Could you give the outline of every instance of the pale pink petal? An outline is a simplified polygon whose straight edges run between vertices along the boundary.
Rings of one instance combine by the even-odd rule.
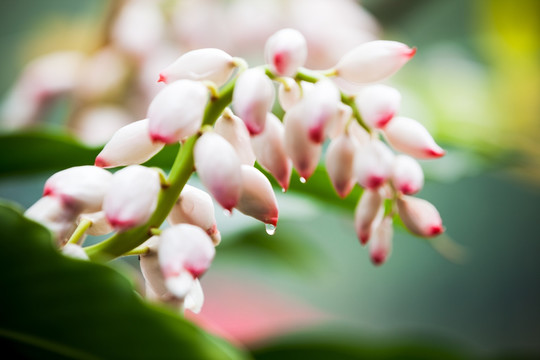
[[[378,225],[379,221],[376,221],[379,216],[382,217],[384,211],[383,204],[383,198],[380,193],[380,191],[373,191],[365,189],[355,209],[354,223],[357,236],[361,244],[364,245],[369,241],[374,226]]]
[[[236,207],[239,211],[258,220],[271,225],[276,226],[278,219],[278,204],[270,181],[257,169],[251,166],[246,165],[242,165],[241,171],[242,175],[242,190],[240,199]]]
[[[400,154],[395,157],[392,172],[392,183],[395,189],[407,195],[415,194],[423,187],[424,181],[424,175],[421,167],[417,160],[407,155]]]
[[[424,237],[433,237],[438,235],[445,231],[440,214],[433,204],[423,199],[405,195],[398,198],[397,202],[399,215],[405,225],[413,234]]]
[[[364,122],[371,128],[383,128],[399,111],[401,100],[401,95],[398,90],[389,86],[381,84],[366,86],[356,96],[355,101],[360,114]]]
[[[384,184],[387,181],[391,174],[393,160],[394,156],[390,149],[380,140],[374,139],[366,144],[362,144],[357,148],[354,160],[354,173],[357,181],[362,187],[373,190],[378,188]]]
[[[253,166],[256,159],[250,141],[250,135],[243,121],[239,117],[234,115],[228,108],[217,121],[214,126],[215,132],[225,138],[235,149],[242,163],[248,165]]]
[[[354,153],[355,155],[356,145],[355,140],[347,133],[343,133],[343,134],[331,140],[326,153],[325,163],[327,172],[334,187],[339,196],[343,198],[347,196],[351,191],[355,183],[353,173]]]
[[[390,216],[386,216],[377,227],[374,232],[369,244],[370,257],[373,264],[376,265],[381,265],[388,260],[392,250],[393,234],[392,218]]]
[[[297,30],[290,28],[286,28],[278,31],[271,36],[267,41],[265,45],[265,60],[272,71],[281,76],[292,76],[296,74],[298,68],[304,65],[307,57],[307,45],[306,40],[302,34]]]

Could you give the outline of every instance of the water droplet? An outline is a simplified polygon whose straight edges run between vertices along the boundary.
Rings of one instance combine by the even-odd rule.
[[[266,232],[270,236],[274,234],[276,230],[276,227],[274,225],[270,224],[265,224]]]
[[[307,180],[303,177],[300,177],[300,182],[304,184],[304,182],[305,184]]]
[[[282,193],[285,193],[287,191],[285,190],[287,189],[283,188],[281,189]]]
[[[232,211],[228,210],[229,209],[224,209],[223,212],[226,217],[231,217],[232,215]]]

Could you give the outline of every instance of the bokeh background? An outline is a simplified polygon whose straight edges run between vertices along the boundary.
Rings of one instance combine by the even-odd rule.
[[[202,280],[207,300],[201,314],[186,316],[213,332],[260,351],[260,358],[277,353],[283,344],[304,344],[337,343],[337,346],[410,343],[439,344],[477,356],[540,356],[540,238],[538,234],[540,197],[540,2],[533,0],[408,0],[365,0],[354,5],[364,7],[364,36],[400,41],[418,48],[416,56],[391,81],[403,94],[402,114],[422,121],[448,153],[442,160],[422,162],[428,181],[419,195],[436,205],[443,218],[447,234],[429,241],[411,236],[402,229],[396,228],[392,257],[382,268],[371,265],[367,252],[356,240],[353,224],[353,200],[340,203],[326,193],[306,194],[295,176],[292,191],[278,195],[281,213],[277,234],[268,237],[263,226],[237,213],[230,218],[217,214],[223,240],[212,268]],[[112,41],[107,32],[123,2],[52,0],[3,0],[0,6],[0,48],[3,56],[0,71],[0,95],[5,103],[28,63],[37,57],[54,51],[75,50],[91,54]],[[206,7],[198,12],[186,5],[183,12],[193,11],[175,36],[164,32],[175,43],[157,63],[197,45],[224,47],[256,64],[264,46],[254,35],[264,36],[286,10],[271,8],[266,1],[201,1]],[[40,113],[40,119],[20,127],[3,113],[2,132],[34,130],[67,134],[96,147],[110,135],[111,128],[101,123],[90,131],[86,122],[67,120],[100,103],[131,109],[126,118],[109,126],[121,126],[122,122],[142,118],[148,93],[132,90],[140,80],[127,75],[104,93],[78,98],[63,95]],[[52,171],[4,174],[0,179],[0,197],[28,207],[40,197],[43,183]],[[115,77],[123,67],[113,60],[96,65],[96,76]],[[252,19],[234,27],[231,20],[223,19],[223,6],[243,8],[243,19]],[[138,69],[137,56],[128,56],[123,68]],[[175,1],[163,1],[162,9],[172,15]],[[136,259],[121,260],[128,267],[137,270]],[[325,29],[330,23],[302,25]],[[228,39],[223,31],[237,32]],[[307,8],[299,18],[311,16]]]

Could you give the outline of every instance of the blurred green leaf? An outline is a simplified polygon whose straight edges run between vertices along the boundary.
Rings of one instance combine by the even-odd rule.
[[[19,211],[5,204],[0,204],[0,224],[3,234],[0,244],[0,284],[3,294],[0,298],[0,343],[18,356],[34,358],[125,359],[155,359],[178,358],[201,359],[244,359],[247,355],[222,340],[211,336],[168,309],[147,304],[136,293],[127,278],[108,266],[69,258],[62,255],[54,248],[50,233],[43,227],[23,217]]]

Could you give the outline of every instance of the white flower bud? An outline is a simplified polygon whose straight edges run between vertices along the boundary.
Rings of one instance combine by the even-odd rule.
[[[288,189],[290,183],[290,179],[292,171],[292,162],[288,157],[285,150],[284,143],[285,130],[283,125],[279,119],[272,113],[268,113],[267,116],[265,128],[263,132],[255,136],[251,136],[251,143],[257,159],[258,163],[274,177],[284,190]]]
[[[153,236],[142,245],[149,248],[148,253],[142,254],[139,256],[141,272],[146,282],[147,296],[154,296],[159,300],[166,300],[172,296],[165,285],[165,279],[160,266],[158,258],[158,249],[160,241],[160,236]],[[150,293],[148,293],[148,289],[152,289]]]
[[[179,80],[168,85],[158,93],[149,106],[147,116],[149,120],[149,126],[150,138],[154,141],[160,141],[168,144],[180,141],[183,139],[196,133],[201,125],[208,97],[208,90],[204,84],[190,80]]]
[[[278,219],[278,204],[270,181],[257,169],[251,166],[242,165],[241,171],[242,175],[242,191],[240,199],[236,207],[239,211],[246,215],[250,216],[264,223],[276,226]]]
[[[201,311],[204,301],[204,294],[199,280],[195,279],[192,286],[190,290],[186,295],[184,299],[183,308],[191,311],[197,314]]]
[[[215,132],[225,138],[235,149],[240,159],[242,164],[246,164],[252,166],[255,162],[256,158],[251,145],[249,133],[243,121],[239,117],[234,115],[228,108],[217,121],[214,126]]]
[[[392,183],[395,189],[407,195],[411,195],[420,191],[424,183],[424,175],[421,167],[417,160],[407,155],[400,154],[395,157],[392,168],[392,178],[391,176]]]
[[[381,265],[386,262],[390,255],[391,254],[392,246],[393,235],[392,218],[386,215],[377,227],[374,232],[371,240],[369,244],[370,256],[372,263],[376,265]]]
[[[439,235],[445,230],[442,224],[442,220],[439,213],[433,204],[423,199],[410,196],[400,196],[397,201],[399,216],[405,225],[413,234],[424,237],[433,237]]]
[[[356,96],[355,101],[362,118],[367,125],[372,128],[383,128],[394,116],[399,110],[401,99],[401,95],[398,90],[389,86],[381,84],[366,86]]]
[[[261,69],[256,68],[252,68],[245,71],[238,77],[233,94],[233,98],[232,102],[234,111],[245,123],[250,135],[255,135],[261,133],[264,129],[267,112],[271,111],[275,98],[275,90],[272,82]]]
[[[58,246],[63,246],[75,229],[75,221],[78,214],[72,208],[66,207],[61,198],[50,196],[45,196],[40,199],[25,211],[24,216],[41,224],[47,228],[52,232]]]
[[[356,148],[355,140],[347,133],[343,133],[343,134],[330,141],[326,154],[325,164],[327,172],[334,187],[339,196],[342,198],[346,197],[351,191],[355,183],[353,172],[354,155]]]
[[[373,190],[378,188],[384,184],[391,175],[392,165],[394,156],[390,149],[380,140],[374,139],[366,144],[362,144],[357,148],[354,160],[354,173],[357,181],[362,187]]]
[[[148,220],[155,209],[159,192],[161,188],[159,175],[157,171],[140,165],[131,165],[114,173],[111,185],[106,194],[103,201],[103,209],[109,222],[116,230],[121,231],[129,229],[143,224]]]
[[[397,150],[419,159],[430,159],[442,157],[446,152],[436,143],[431,135],[423,125],[417,121],[406,117],[396,117],[382,130],[385,137],[391,146]]]
[[[186,184],[182,190],[179,197],[168,216],[167,220],[172,225],[183,223],[186,223],[198,226],[204,230],[210,236],[216,245],[215,241],[220,239],[215,217],[215,211],[213,202],[211,196],[202,190],[188,184]]]
[[[384,214],[383,199],[379,191],[373,191],[365,189],[355,209],[354,223],[357,236],[361,244],[364,245],[369,241],[374,226],[378,225]],[[376,220],[380,217],[379,221]]]
[[[159,75],[159,81],[170,83],[177,80],[184,79],[197,80],[195,81],[208,80],[213,82],[218,86],[223,85],[230,77],[235,67],[233,59],[229,54],[222,50],[214,48],[205,48],[190,51],[185,53],[170,65],[163,70]]]
[[[197,141],[194,148],[194,160],[197,173],[202,183],[220,205],[226,210],[231,211],[236,205],[240,197],[242,182],[241,172],[240,168],[241,164],[239,157],[231,144],[221,136],[213,132],[205,132]]]
[[[110,185],[112,178],[112,174],[106,170],[95,166],[86,165],[69,168],[58,172],[52,175],[45,183],[43,196],[55,196],[62,200],[64,206],[71,208],[74,212],[92,212],[101,210],[101,208],[104,196]]]
[[[297,30],[291,28],[287,28],[278,31],[269,37],[265,45],[265,61],[273,72],[281,76],[294,76],[296,73],[298,68],[304,65],[307,58],[307,45],[305,37]]]
[[[278,88],[278,98],[280,105],[284,111],[287,111],[299,102],[302,97],[302,90],[300,86],[293,78],[287,77],[283,77],[281,82]]]
[[[89,260],[89,258],[85,251],[80,245],[74,244],[66,244],[62,249],[62,253],[66,256],[76,259],[85,260]]]
[[[304,119],[310,140],[317,143],[323,143],[325,139],[327,130],[331,123],[338,115],[338,105],[340,102],[340,93],[336,86],[329,80],[319,80],[314,86],[313,89],[306,94],[303,99]]]
[[[310,140],[304,121],[305,112],[302,101],[288,111],[284,117],[284,126],[285,130],[284,143],[286,152],[288,156],[292,161],[294,167],[302,178],[306,180],[312,175],[318,165],[322,150],[322,144],[314,142]]]
[[[389,77],[395,73],[409,60],[414,56],[416,49],[410,48],[406,45],[395,41],[377,40],[364,43],[358,46],[347,53],[341,58],[335,67],[338,77],[350,82],[360,84],[370,83],[380,81]]]
[[[152,141],[149,134],[149,119],[143,119],[129,124],[117,130],[98,155],[95,161],[95,165],[101,167],[105,168],[123,166],[144,163],[155,155],[164,147],[164,143],[154,142]]]
[[[108,234],[114,231],[114,229],[109,223],[107,219],[104,211],[99,211],[97,212],[80,214],[78,222],[85,219],[93,222],[86,232],[86,234],[94,236],[99,236]]]
[[[349,124],[348,129],[349,132],[355,139],[359,144],[366,144],[370,142],[371,140],[371,136],[358,122],[354,121]]]
[[[329,125],[327,130],[327,134],[330,139],[334,139],[344,133],[346,127],[353,114],[352,108],[350,106],[346,105],[339,101],[337,110],[337,114],[335,118]],[[369,133],[368,135],[366,131],[367,138],[369,138]]]

